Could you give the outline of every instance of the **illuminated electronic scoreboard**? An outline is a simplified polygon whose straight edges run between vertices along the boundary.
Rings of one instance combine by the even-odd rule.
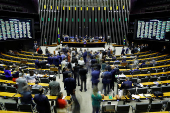
[[[33,27],[32,23],[32,19],[23,19],[7,18],[0,18],[0,40],[6,40],[21,39],[29,39],[33,38],[33,33],[32,28],[33,30],[32,25]]]
[[[162,20],[164,19],[154,19],[150,20],[138,20],[137,23],[136,38],[137,39],[143,39],[158,40],[169,41],[170,27],[170,19]]]

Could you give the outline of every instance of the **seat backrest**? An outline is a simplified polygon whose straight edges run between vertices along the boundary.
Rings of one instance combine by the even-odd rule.
[[[126,111],[128,113],[129,111],[130,106],[128,105],[117,105],[117,112],[122,112]]]
[[[9,103],[7,102],[3,105],[5,105],[6,110],[13,111],[18,111],[18,108],[17,103]]]
[[[127,71],[123,72],[124,75],[131,75],[131,73]]]
[[[150,73],[156,73],[156,70],[152,69],[151,71],[150,69]]]
[[[150,110],[148,111],[152,112],[157,111],[161,111],[162,107],[162,103],[160,102],[158,103],[152,103],[151,106]]]
[[[135,71],[134,70],[133,75],[140,74],[140,71]]]
[[[146,94],[148,89],[149,88],[138,88],[137,90],[138,94]]]
[[[147,112],[149,107],[149,103],[138,103],[140,104],[136,104],[136,111],[138,111]]]
[[[170,101],[168,101],[167,106],[165,110],[166,111],[170,111]]]
[[[149,67],[147,66],[149,65],[146,64],[142,65],[142,68]]]
[[[149,78],[141,78],[141,83],[144,82],[148,82],[149,80]]]
[[[170,86],[163,86],[161,87],[162,91],[163,92],[170,92]]]
[[[146,70],[141,70],[141,74],[147,74],[148,71]]]
[[[1,79],[6,80],[6,79],[5,75],[1,75],[0,78]]]
[[[150,87],[151,91],[151,93],[155,92],[156,91],[161,91],[161,88],[159,87]]]
[[[5,92],[6,91],[6,87],[1,85],[0,86],[0,90],[1,92]]]
[[[42,78],[40,79],[41,83],[49,83],[49,79],[47,78]]]
[[[21,104],[19,106],[19,110],[25,112],[32,112],[32,108],[31,104],[23,104],[25,105]]]
[[[115,105],[102,105],[102,110],[103,112],[106,111],[114,112],[115,110]]]
[[[160,81],[168,80],[167,79],[167,77],[165,76],[160,76]]]
[[[16,93],[16,88],[15,87],[7,86],[6,91],[6,92],[15,93]]]
[[[131,83],[137,83],[137,78],[133,78],[129,80],[133,82]]]
[[[157,81],[158,78],[156,77],[151,77],[150,79],[150,83],[151,82]]]
[[[132,89],[126,89],[132,94],[136,94],[136,88],[130,88]]]
[[[34,94],[39,94],[39,89],[31,89],[33,95]]]

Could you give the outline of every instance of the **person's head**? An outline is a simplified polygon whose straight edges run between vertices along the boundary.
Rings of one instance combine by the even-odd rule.
[[[86,49],[84,49],[84,52],[86,52]]]
[[[42,94],[44,90],[42,89],[44,88],[40,88],[39,90],[39,94]]]
[[[34,71],[32,70],[29,71],[31,77],[32,76],[34,75]]]
[[[63,93],[61,92],[58,93],[58,98],[62,99],[63,97]]]
[[[83,60],[83,57],[81,57],[80,60]]]
[[[87,36],[87,35],[86,34],[86,36]]]
[[[105,71],[108,71],[108,68],[106,66]]]
[[[68,77],[71,78],[72,74],[70,73],[68,73]]]
[[[15,71],[19,71],[19,67],[18,65],[15,69]]]
[[[45,48],[48,49],[48,47]]]
[[[96,95],[97,95],[98,91],[98,89],[95,85],[93,88],[93,94]]]
[[[6,65],[5,70],[10,70],[10,68],[11,67],[7,66]]]
[[[35,84],[37,84],[38,86],[39,83],[38,79],[37,81],[36,79]]]
[[[115,69],[115,68],[114,64],[111,68],[111,69]]]
[[[23,91],[26,91],[24,92],[29,91],[29,89],[30,89],[28,85],[27,85],[23,87]]]
[[[128,81],[129,79],[130,78],[125,78],[125,81]]]
[[[137,65],[136,69],[139,70],[139,67]]]
[[[56,76],[53,76],[52,80],[55,81],[56,81]]]

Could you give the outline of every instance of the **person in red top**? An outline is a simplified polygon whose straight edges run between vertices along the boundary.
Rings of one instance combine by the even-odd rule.
[[[67,113],[67,108],[66,110],[67,104],[66,100],[62,99],[63,98],[63,94],[64,93],[60,92],[56,100],[56,107],[57,113]]]
[[[38,52],[39,48],[40,49],[39,45],[36,51]]]

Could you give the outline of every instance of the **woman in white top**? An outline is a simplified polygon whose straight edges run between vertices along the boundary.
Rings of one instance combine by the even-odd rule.
[[[78,59],[78,64],[80,65],[84,65],[85,63],[83,59],[83,57],[81,57],[79,61]]]

